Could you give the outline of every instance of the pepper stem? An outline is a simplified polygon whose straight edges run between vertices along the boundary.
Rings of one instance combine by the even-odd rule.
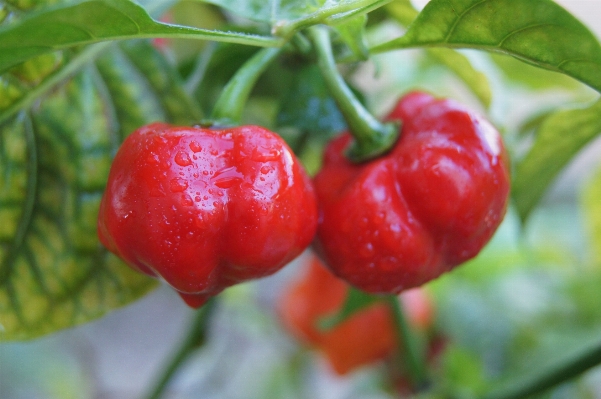
[[[260,50],[244,64],[228,82],[221,93],[213,109],[210,122],[206,123],[208,125],[222,125],[226,126],[237,125],[240,123],[245,105],[256,82],[260,76],[281,51],[281,47],[276,48],[265,48]]]
[[[349,149],[347,155],[352,161],[359,162],[370,160],[388,151],[398,139],[399,127],[397,123],[382,123],[369,113],[352,92],[338,71],[333,54],[328,28],[324,26],[315,26],[308,29],[317,54],[317,61],[327,86],[345,119],[355,140]]]
[[[428,381],[427,370],[423,350],[420,346],[418,340],[405,315],[405,313],[397,295],[386,295],[385,300],[393,316],[398,349],[397,357],[400,364],[404,365],[408,373],[414,388],[418,391],[427,386]]]
[[[189,328],[188,334],[181,342],[175,353],[168,363],[155,384],[145,397],[148,399],[157,399],[161,398],[171,379],[190,356],[194,350],[200,347],[204,343],[207,329],[210,324],[211,317],[214,312],[216,303],[215,297],[213,297],[203,306],[196,312]]]

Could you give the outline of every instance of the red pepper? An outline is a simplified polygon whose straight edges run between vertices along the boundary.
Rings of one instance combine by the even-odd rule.
[[[274,273],[298,255],[310,244],[316,229],[317,207],[312,183],[290,149],[279,136],[259,126],[245,126],[220,130],[172,126],[167,124],[156,123],[138,129],[124,141],[113,162],[99,212],[98,231],[101,242],[133,268],[148,275],[162,278],[174,288],[191,307],[198,307],[228,286]]]
[[[343,155],[353,139],[347,132],[332,141],[326,150],[323,167],[314,180],[320,206],[320,216],[316,245],[334,273],[361,289],[374,293],[397,293],[423,284],[475,256],[490,239],[501,222],[507,207],[510,182],[507,156],[500,136],[491,124],[465,107],[451,100],[436,99],[426,93],[414,92],[402,98],[387,119],[402,121],[400,138],[389,152],[373,160],[355,165]]]
[[[278,312],[285,327],[301,341],[318,349],[324,354],[332,368],[338,375],[344,375],[362,366],[368,365],[391,356],[396,351],[396,341],[393,318],[387,305],[383,302],[376,302],[358,311],[331,329],[326,330],[318,328],[320,320],[337,313],[343,305],[349,289],[349,285],[332,274],[315,255],[310,257],[298,279],[287,288],[278,304]],[[434,311],[431,300],[422,289],[417,288],[403,293],[400,297],[411,324],[423,333],[432,326]]]

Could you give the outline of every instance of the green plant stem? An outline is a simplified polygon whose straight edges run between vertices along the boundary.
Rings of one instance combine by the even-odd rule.
[[[404,365],[416,390],[422,390],[428,383],[427,368],[426,366],[424,352],[420,346],[416,336],[408,322],[401,304],[397,295],[386,295],[385,300],[393,316],[398,348],[398,361]]]
[[[367,13],[383,6],[393,0],[359,0],[361,1],[344,2],[340,2],[328,7],[322,7],[314,12],[297,19],[290,21],[282,21],[273,27],[272,32],[274,35],[286,38],[291,37],[294,33],[314,25],[326,22],[329,23],[338,23],[356,16]]]
[[[483,396],[483,399],[517,399],[526,398],[545,391],[550,388],[573,378],[593,367],[601,364],[601,339],[574,353],[563,357],[557,361],[546,366],[537,364],[535,371],[520,378],[514,378],[492,390]]]
[[[217,300],[213,297],[202,307],[196,312],[190,326],[187,334],[178,347],[173,356],[161,373],[154,386],[144,398],[149,399],[159,399],[163,394],[169,382],[185,361],[187,360],[194,350],[198,349],[204,343],[207,329],[210,320],[215,308]]]
[[[260,50],[243,65],[230,80],[224,88],[213,109],[211,119],[218,124],[229,125],[235,125],[240,123],[245,105],[256,82],[260,76],[281,51],[283,48],[265,48]]]
[[[311,38],[317,53],[317,61],[327,86],[345,119],[355,140],[348,153],[350,159],[357,162],[365,161],[377,157],[390,149],[399,136],[399,125],[392,123],[383,124],[370,114],[359,101],[344,81],[337,68],[333,55],[328,28],[321,26],[315,26],[310,29]]]

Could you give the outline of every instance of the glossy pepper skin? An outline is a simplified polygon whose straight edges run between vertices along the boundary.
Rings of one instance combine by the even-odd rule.
[[[374,293],[397,293],[423,284],[475,256],[489,240],[501,222],[506,210],[510,185],[507,156],[500,135],[490,123],[458,103],[447,99],[436,99],[428,94],[414,91],[401,98],[387,119],[402,121],[400,137],[391,150],[379,158],[360,164],[352,164],[343,154],[352,140],[347,132],[333,140],[326,149],[322,170],[315,176],[314,181],[320,207],[320,217],[316,246],[333,272],[360,289]]]
[[[304,265],[298,278],[287,287],[278,303],[278,313],[285,328],[300,341],[317,349],[323,353],[332,369],[337,375],[345,375],[359,368],[389,358],[396,351],[396,341],[393,318],[387,305],[382,302],[377,302],[359,310],[348,318],[329,330],[321,330],[318,325],[321,319],[336,314],[343,305],[350,286],[345,282],[334,275],[327,269],[320,259],[312,255]],[[399,298],[404,307],[411,325],[423,334],[432,326],[434,318],[434,308],[431,300],[424,290],[417,288],[402,293]]]
[[[190,306],[199,307],[209,298],[231,285],[272,274],[301,253],[310,243],[315,233],[317,218],[317,205],[312,183],[292,152],[278,135],[258,126],[245,126],[220,130],[173,126],[162,123],[155,123],[136,130],[123,142],[113,162],[99,212],[98,231],[101,242],[133,268],[151,276],[160,277],[173,287]]]

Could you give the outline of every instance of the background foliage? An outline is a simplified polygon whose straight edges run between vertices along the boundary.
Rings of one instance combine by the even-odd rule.
[[[0,340],[17,341],[49,336],[26,343],[0,343],[0,392],[2,397],[131,397],[147,387],[187,323],[189,311],[164,287],[132,305],[161,284],[131,271],[99,245],[96,235],[96,213],[111,160],[122,139],[140,125],[158,120],[190,125],[209,115],[225,83],[260,47],[288,47],[259,80],[245,109],[244,122],[261,124],[282,134],[313,173],[318,169],[324,143],[346,126],[303,43],[294,33],[319,22],[329,25],[336,33],[335,51],[343,72],[363,103],[378,116],[401,94],[415,87],[458,99],[486,114],[502,130],[513,161],[512,206],[498,235],[478,258],[425,287],[437,298],[437,327],[451,342],[436,368],[436,387],[423,397],[442,397],[449,391],[460,397],[480,397],[544,364],[552,364],[597,344],[601,318],[601,235],[599,146],[597,138],[601,130],[601,48],[594,33],[555,2],[547,0],[430,1],[424,8],[405,0],[271,1],[54,1],[0,0]],[[292,397],[390,397],[377,365],[342,380],[333,377],[318,356],[296,345],[282,330],[272,312],[279,291],[296,272],[298,261],[277,276],[225,291],[207,343],[173,384],[183,397]],[[595,370],[541,397],[594,398],[601,390],[599,370]],[[130,369],[144,370],[135,382],[118,384],[119,374],[130,375]],[[126,304],[130,306],[84,327],[57,332],[92,320]],[[130,342],[127,360],[119,353]]]

